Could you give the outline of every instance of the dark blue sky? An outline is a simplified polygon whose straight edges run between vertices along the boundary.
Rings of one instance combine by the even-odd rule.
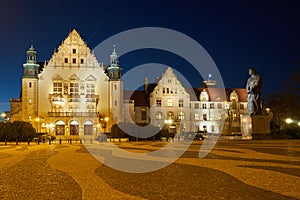
[[[25,61],[26,53],[32,39],[38,52],[38,61],[49,60],[54,50],[74,27],[78,30],[91,49],[97,46],[100,42],[113,35],[132,28],[151,26],[169,28],[183,33],[191,37],[204,47],[214,60],[220,71],[226,87],[244,87],[249,67],[255,67],[263,76],[263,94],[266,95],[279,89],[284,81],[297,66],[300,60],[300,20],[299,11],[300,7],[298,1],[199,1],[99,1],[90,1],[76,0],[68,1],[58,0],[46,1],[36,0],[20,1],[9,0],[1,3],[0,12],[0,66],[1,70],[0,79],[0,112],[9,109],[9,98],[19,96],[23,69],[22,65]],[[125,71],[137,65],[150,62],[158,62],[169,65],[191,77],[191,83],[195,86],[201,87],[201,79],[189,71],[187,62],[169,53],[157,51],[137,51],[121,57],[121,63]]]

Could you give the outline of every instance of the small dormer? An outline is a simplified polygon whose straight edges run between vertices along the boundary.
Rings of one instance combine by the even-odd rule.
[[[230,95],[230,101],[233,102],[238,102],[239,98],[238,99],[238,95],[235,90],[233,90]]]
[[[200,94],[200,101],[208,101],[209,99],[209,97],[207,92],[204,88]]]

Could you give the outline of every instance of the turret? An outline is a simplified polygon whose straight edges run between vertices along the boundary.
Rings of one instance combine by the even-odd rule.
[[[36,61],[37,52],[36,51],[32,43],[31,45],[27,52],[27,59],[25,64],[23,64],[24,69],[24,73],[23,77],[36,78],[37,78],[39,67],[39,66]]]
[[[120,80],[121,78],[122,69],[121,68],[119,64],[118,56],[115,48],[116,47],[114,44],[114,49],[111,55],[110,56],[110,64],[108,68],[107,69],[109,78],[111,79],[109,80]]]

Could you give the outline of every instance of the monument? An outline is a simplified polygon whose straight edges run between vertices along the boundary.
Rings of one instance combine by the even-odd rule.
[[[250,76],[247,81],[246,88],[248,95],[248,115],[242,116],[241,119],[241,125],[242,139],[262,139],[267,137],[270,133],[270,117],[262,114],[262,103],[261,96],[262,80],[262,76],[256,73],[256,71],[253,67],[249,69],[249,74]]]

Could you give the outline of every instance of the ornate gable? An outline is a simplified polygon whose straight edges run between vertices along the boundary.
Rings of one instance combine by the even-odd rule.
[[[96,78],[92,75],[90,75],[84,80],[89,81],[96,81]]]
[[[76,30],[75,29],[71,31],[67,37],[57,49],[53,54],[47,66],[48,67],[62,67],[62,68],[66,67],[71,68],[82,68],[80,67],[91,68],[100,67],[100,65],[95,56]]]

